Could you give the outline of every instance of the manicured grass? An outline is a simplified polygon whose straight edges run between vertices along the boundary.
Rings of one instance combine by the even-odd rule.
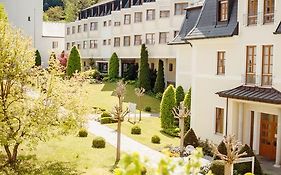
[[[97,107],[105,109],[109,111],[111,111],[114,106],[118,103],[117,99],[114,95],[114,90],[116,87],[116,83],[93,84],[88,83],[84,85],[84,89],[86,93],[83,99],[85,105],[90,108],[95,107]],[[160,100],[159,100],[147,95],[146,95],[142,97],[143,110],[146,106],[150,106],[152,109],[151,113],[158,113],[159,111],[160,104]],[[137,103],[138,99],[135,93],[134,89],[135,89],[134,85],[127,85],[127,89],[125,97],[125,105],[127,105],[129,101],[130,102],[138,104]]]
[[[150,147],[151,148],[160,151],[167,145],[171,144],[175,146],[179,146],[179,138],[170,137],[165,134],[161,133],[160,118],[152,117],[148,118],[143,118],[141,122],[137,124],[141,127],[141,135],[132,135],[131,133],[131,129],[134,125],[128,122],[129,121],[124,121],[122,124],[122,133],[139,142]],[[159,144],[155,144],[151,143],[151,138],[153,135],[157,135],[161,138],[161,143]],[[105,125],[115,129],[116,129],[116,123],[115,124],[111,124]]]

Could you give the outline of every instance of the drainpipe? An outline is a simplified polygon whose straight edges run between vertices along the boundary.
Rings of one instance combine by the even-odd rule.
[[[228,108],[229,100],[227,97],[226,102],[226,120],[225,133],[226,137],[228,134]]]

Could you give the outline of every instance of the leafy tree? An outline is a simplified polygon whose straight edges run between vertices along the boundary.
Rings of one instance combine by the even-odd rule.
[[[184,104],[188,109],[189,111],[191,108],[191,91],[192,93],[191,89],[191,87],[186,95],[185,94],[184,100]]]
[[[68,61],[67,66],[66,72],[67,76],[73,76],[73,75],[76,71],[80,72],[81,70],[81,60],[79,51],[78,51],[76,46],[74,46],[71,50]]]
[[[44,21],[63,21],[65,18],[65,16],[63,8],[61,6],[57,6],[55,7],[51,7],[45,12],[44,13]]]
[[[141,49],[140,67],[139,72],[139,86],[147,90],[145,91],[150,91],[151,89],[151,84],[150,73],[148,61],[148,52],[146,47],[145,44],[142,44]]]
[[[24,144],[29,147],[37,143],[48,139],[55,135],[60,135],[78,127],[81,123],[79,121],[82,114],[78,100],[79,87],[74,85],[71,81],[64,81],[58,76],[59,72],[53,71],[49,72],[34,66],[35,62],[35,51],[32,47],[30,41],[26,38],[18,31],[14,29],[6,22],[0,22],[0,86],[0,144],[5,152],[7,157],[7,163],[13,165],[16,163],[20,146]],[[66,113],[60,112],[62,108],[66,110]],[[30,88],[32,85],[34,88]]]
[[[184,102],[185,95],[184,90],[182,86],[178,86],[176,89],[176,104],[178,107],[183,100]]]
[[[43,10],[46,11],[51,7],[59,6],[63,6],[63,4],[62,0],[43,0]]]
[[[118,78],[119,74],[119,59],[116,53],[114,52],[111,57],[110,59],[109,66],[109,77],[110,79],[114,79]]]
[[[7,22],[8,20],[8,18],[5,12],[4,7],[1,3],[0,6],[0,21],[2,21]]]
[[[157,93],[163,93],[165,88],[164,70],[164,67],[163,62],[164,61],[160,60],[159,59],[158,68],[157,76],[154,88],[154,92]]]
[[[39,51],[37,50],[36,49],[35,56],[35,66],[41,66],[41,56]]]
[[[175,127],[174,126],[174,116],[172,111],[175,106],[176,102],[175,93],[174,87],[171,85],[169,85],[167,89],[165,91],[163,95],[163,97],[160,104],[160,110],[161,126],[163,129],[167,129]]]

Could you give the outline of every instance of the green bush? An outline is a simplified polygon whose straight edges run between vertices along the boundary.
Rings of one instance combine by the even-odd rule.
[[[101,115],[101,118],[105,118],[112,117],[112,115],[111,114],[107,112],[103,112]]]
[[[179,137],[179,135],[180,129],[178,128],[173,127],[175,128],[162,129],[164,130],[160,131],[170,136],[175,137]]]
[[[35,56],[35,66],[41,66],[41,56],[39,51],[37,50],[36,49]]]
[[[160,137],[156,135],[155,135],[151,138],[151,142],[155,144],[160,144]]]
[[[138,79],[139,87],[140,87],[144,88],[147,92],[151,90],[151,86],[150,71],[148,61],[148,52],[146,47],[145,44],[142,44],[141,49],[140,63]]]
[[[183,100],[184,102],[185,95],[184,90],[182,86],[178,86],[176,89],[176,103],[178,107]]]
[[[92,146],[94,148],[105,148],[105,143],[106,145],[105,139],[102,137],[97,137],[93,139]]]
[[[86,77],[92,79],[100,80],[102,78],[101,74],[98,70],[94,69],[89,69],[91,70],[84,71],[82,74]]]
[[[87,137],[88,135],[88,133],[86,129],[83,128],[79,130],[78,135],[80,137]]]
[[[155,96],[156,99],[161,100],[163,95],[162,93],[157,93]]]
[[[103,117],[105,118],[101,118],[100,121],[101,124],[108,124],[113,123],[117,123],[117,120],[115,120],[111,117]]]
[[[163,95],[163,97],[160,104],[160,112],[161,126],[165,131],[165,129],[174,128],[174,116],[172,111],[175,106],[176,102],[174,87],[171,85],[169,85],[167,89],[165,91]]]
[[[203,151],[204,155],[206,155],[212,157],[213,157],[213,151],[210,145],[209,140],[206,139],[205,141],[199,139],[198,142],[199,146],[198,144],[198,147],[201,147]]]
[[[220,160],[214,160],[211,164],[210,169],[214,175],[224,175],[224,165],[225,165],[224,161]]]
[[[239,154],[241,154],[245,152],[248,154],[244,156],[241,157],[250,157],[255,156],[254,173],[256,175],[261,175],[263,174],[262,169],[259,162],[254,153],[252,149],[246,144],[246,146],[245,144],[241,150],[240,150]],[[234,166],[234,170],[239,174],[244,174],[248,172],[251,172],[252,165],[251,162],[247,162],[245,163],[235,164]]]
[[[196,135],[193,129],[191,127],[186,134],[184,138],[184,146],[186,147],[187,145],[191,145],[196,148],[197,146],[198,148],[199,143]]]
[[[154,88],[154,92],[157,93],[163,93],[165,88],[165,84],[164,71],[164,64],[162,60],[159,60],[158,67],[157,77],[156,80]]]
[[[80,54],[76,46],[74,46],[71,50],[67,64],[66,74],[71,77],[76,71],[80,72],[81,70],[81,59]]]
[[[189,111],[191,108],[191,87],[186,95],[185,94],[184,100],[184,104],[188,109]]]
[[[136,125],[132,127],[131,130],[131,134],[136,135],[140,135],[141,133],[141,128],[138,126]]]
[[[152,110],[150,106],[146,106],[148,107],[145,107],[145,111],[147,112],[151,112],[151,110]]]
[[[116,53],[114,52],[111,57],[109,63],[109,79],[115,79],[119,77],[119,59]]]

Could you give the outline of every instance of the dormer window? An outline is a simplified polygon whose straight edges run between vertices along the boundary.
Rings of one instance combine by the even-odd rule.
[[[228,20],[228,1],[226,0],[222,0],[220,1],[219,2],[219,14],[218,18],[219,16],[219,21],[222,21],[223,22]]]

